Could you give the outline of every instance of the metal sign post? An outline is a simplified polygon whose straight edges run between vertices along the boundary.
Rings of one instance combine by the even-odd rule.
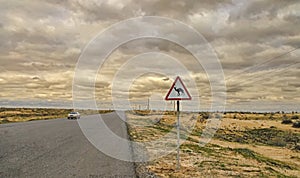
[[[180,170],[180,118],[179,120],[180,116],[180,102],[181,101],[177,100],[177,170]]]
[[[174,82],[166,96],[165,100],[177,100],[177,121],[176,125],[177,129],[177,158],[176,156],[177,162],[177,170],[180,170],[180,100],[190,100],[192,99],[187,89],[180,78],[181,77],[177,77]]]

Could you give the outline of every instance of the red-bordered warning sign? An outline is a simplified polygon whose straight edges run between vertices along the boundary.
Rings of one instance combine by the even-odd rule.
[[[167,94],[165,98],[165,100],[191,100],[192,98],[184,84],[179,76],[177,76],[177,77],[172,85],[172,86]]]

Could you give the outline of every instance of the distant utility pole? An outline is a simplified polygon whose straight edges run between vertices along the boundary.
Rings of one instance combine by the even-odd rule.
[[[147,105],[147,109],[149,112],[150,108],[150,99],[148,97]]]

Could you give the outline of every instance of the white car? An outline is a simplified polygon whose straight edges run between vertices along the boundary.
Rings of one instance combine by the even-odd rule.
[[[79,112],[70,112],[68,115],[68,119],[80,119],[80,115]]]

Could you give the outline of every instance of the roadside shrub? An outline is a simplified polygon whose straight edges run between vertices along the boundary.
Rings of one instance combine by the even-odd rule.
[[[0,124],[3,123],[7,123],[11,122],[7,119],[2,119],[4,120],[0,120]]]
[[[287,145],[287,142],[283,139],[285,138],[274,138],[272,139],[271,139],[266,142],[268,144],[266,145],[276,146],[283,147]]]
[[[290,118],[294,120],[299,119],[298,115],[294,115]]]
[[[293,123],[293,127],[296,128],[300,128],[300,121]]]
[[[284,121],[285,119],[289,119],[288,118],[285,113],[283,116]]]
[[[219,114],[215,114],[215,118],[220,119],[223,117]]]
[[[282,119],[284,120],[280,123],[285,124],[292,124],[293,123],[291,119]]]
[[[209,119],[210,115],[209,117],[209,113],[202,113],[201,116],[202,114],[202,118],[206,120],[207,119]]]

